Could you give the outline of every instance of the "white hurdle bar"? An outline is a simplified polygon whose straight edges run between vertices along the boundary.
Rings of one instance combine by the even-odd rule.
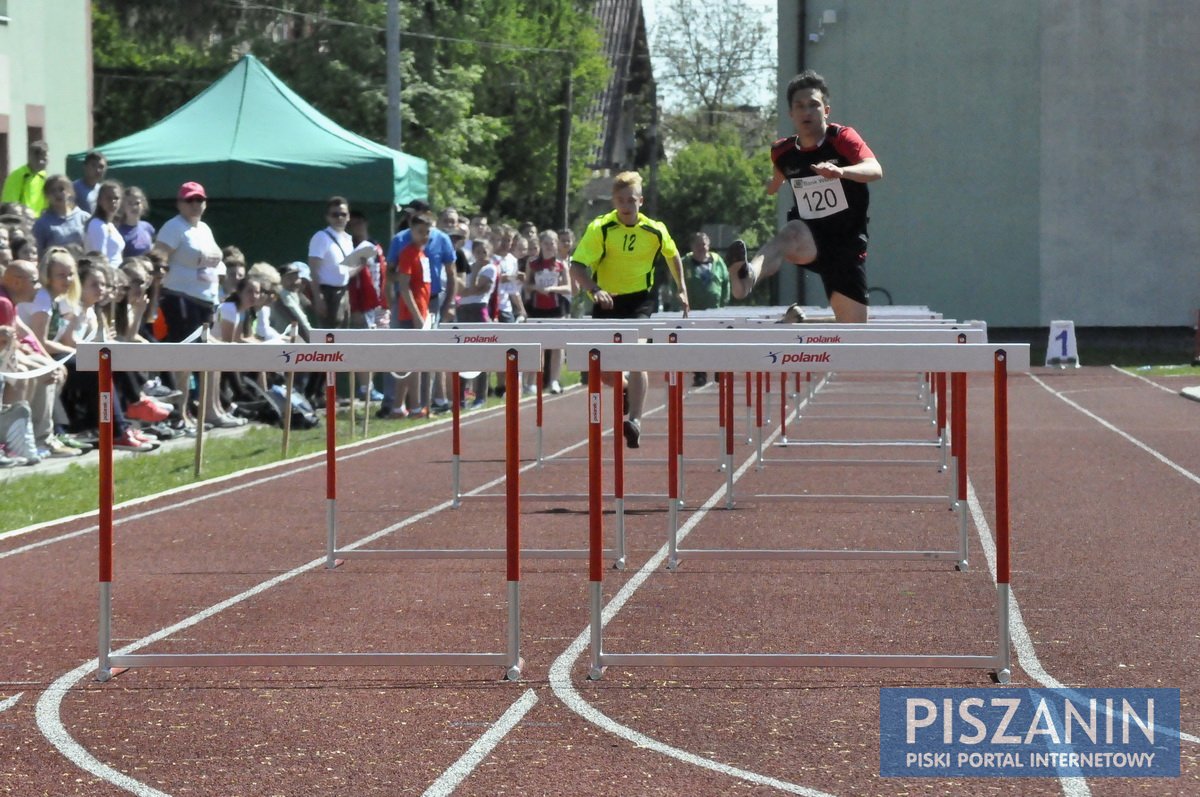
[[[327,393],[333,391],[335,372],[401,370],[435,370],[448,367],[468,370],[505,369],[510,386],[517,381],[520,368],[541,360],[541,348],[536,345],[488,345],[468,348],[444,344],[408,347],[362,344],[292,344],[220,345],[120,343],[81,344],[77,354],[79,369],[99,371],[100,390],[99,511],[99,579],[100,589],[98,681],[110,681],[116,668],[196,666],[502,666],[507,680],[518,680],[524,665],[520,653],[520,519],[519,388],[507,397],[508,434],[506,456],[508,501],[506,514],[507,650],[499,653],[368,653],[146,654],[114,655],[111,650],[112,633],[113,487],[113,372],[125,370],[217,370],[326,372]],[[327,563],[332,565],[335,547],[336,461],[334,451],[335,430],[332,415],[327,415]]]
[[[966,668],[990,670],[996,681],[1007,684],[1010,675],[1009,595],[1010,573],[1010,545],[1007,378],[1009,369],[1026,372],[1029,367],[1029,345],[949,344],[844,344],[825,346],[765,346],[753,344],[651,344],[633,347],[625,346],[568,347],[568,362],[574,367],[589,366],[589,485],[594,494],[589,504],[589,534],[592,545],[589,570],[591,659],[589,679],[600,679],[607,666],[771,666]],[[994,389],[997,572],[996,581],[996,615],[999,643],[992,655],[795,653],[791,654],[719,653],[605,653],[603,643],[603,573],[602,559],[603,519],[599,497],[601,400],[598,382],[603,371],[680,369],[728,372],[742,371],[752,362],[754,370],[769,372],[838,371],[992,372]]]

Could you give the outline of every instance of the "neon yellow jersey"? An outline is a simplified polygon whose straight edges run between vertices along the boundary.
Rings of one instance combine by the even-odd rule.
[[[585,230],[572,256],[572,261],[585,265],[591,270],[600,289],[614,295],[633,293],[650,289],[653,283],[655,262],[659,254],[670,262],[677,254],[677,248],[665,225],[639,213],[636,225],[625,226],[614,210],[593,220]]]

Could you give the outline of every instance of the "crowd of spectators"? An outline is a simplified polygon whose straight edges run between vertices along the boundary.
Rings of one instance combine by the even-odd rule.
[[[145,342],[205,340],[222,345],[281,340],[310,341],[313,328],[434,328],[445,322],[518,323],[530,318],[582,316],[587,308],[572,287],[569,265],[574,238],[570,231],[539,230],[533,223],[490,225],[486,217],[467,218],[450,207],[435,215],[427,204],[414,201],[400,210],[397,232],[383,244],[371,239],[367,219],[340,196],[326,202],[325,225],[310,238],[306,260],[249,266],[238,246],[222,246],[203,219],[208,197],[202,184],[184,181],[176,194],[176,215],[157,229],[145,219],[150,208],[143,190],[107,178],[107,161],[100,151],[87,154],[81,179],[46,173],[49,151],[42,141],[29,145],[28,162],[6,178],[0,208],[0,468],[80,456],[97,445],[99,376],[76,368],[73,355],[79,342],[97,340]],[[235,428],[248,422],[242,407],[282,378],[271,374],[195,374],[182,371],[158,373],[115,372],[114,446],[129,451],[154,451],[162,440],[195,435],[198,420],[217,428]],[[488,394],[503,395],[503,381],[491,386],[487,373],[467,382],[459,396],[449,396],[446,374],[383,375],[374,385],[358,374],[358,398],[378,402],[380,418],[418,418],[448,411],[453,400],[469,408],[485,405]],[[319,407],[324,402],[323,379],[297,373],[296,392]],[[548,356],[543,368],[548,391],[561,392],[561,358]],[[202,401],[200,384],[211,386]],[[531,379],[521,389],[533,392]]]

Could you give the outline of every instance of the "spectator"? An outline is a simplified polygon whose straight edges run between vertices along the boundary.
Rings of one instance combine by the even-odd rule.
[[[237,246],[230,245],[223,248],[222,253],[222,264],[218,268],[221,278],[221,284],[219,291],[218,303],[223,302],[236,292],[243,279],[247,276],[247,266],[245,256]]]
[[[21,392],[6,384],[4,374],[16,374],[25,369],[18,352],[17,331],[13,326],[0,326],[0,468],[34,465],[41,461],[33,438],[29,403],[18,396]]]
[[[282,334],[290,324],[295,324],[300,338],[306,342],[311,342],[312,316],[312,306],[305,292],[309,277],[309,266],[305,263],[296,261],[280,267],[281,283],[277,298],[274,303],[271,318],[274,328]]]
[[[105,340],[112,338],[104,304],[111,302],[112,295],[109,288],[114,282],[108,266],[102,262],[84,260],[80,264],[81,299],[79,321],[71,326],[64,336],[63,342],[74,349],[80,341],[92,339]],[[70,420],[72,431],[95,428],[99,422],[97,407],[99,384],[97,372],[73,369],[63,392],[63,402]],[[157,449],[158,442],[129,424],[121,401],[112,401],[114,448],[143,452]],[[114,373],[114,389],[119,392],[121,379]]]
[[[730,282],[728,269],[722,257],[710,250],[710,238],[704,232],[697,232],[692,237],[691,250],[683,259],[684,277],[691,309],[703,310],[718,309],[725,306],[730,300]]]
[[[82,451],[64,444],[54,435],[52,413],[57,391],[66,379],[66,371],[61,365],[57,366],[28,325],[19,318],[17,306],[22,303],[31,302],[36,298],[40,282],[37,267],[31,262],[15,259],[5,269],[0,281],[0,326],[12,326],[17,332],[18,359],[24,370],[50,369],[35,379],[23,380],[25,384],[12,389],[19,394],[15,400],[27,400],[30,406],[32,429],[39,458],[78,456]]]
[[[34,263],[40,262],[40,251],[34,239],[23,235],[19,235],[11,238],[11,251],[13,260],[22,260]]]
[[[2,269],[13,259],[11,250],[9,229],[5,226],[0,226],[0,273],[2,273]]]
[[[48,163],[48,147],[44,141],[38,140],[29,143],[27,151],[27,163],[10,173],[4,183],[0,198],[2,202],[19,204],[29,209],[35,218],[46,208],[46,197],[44,191],[46,179],[46,167]]]
[[[18,314],[33,332],[47,353],[55,357],[64,357],[74,354],[74,348],[63,344],[62,339],[68,329],[78,316],[81,291],[75,259],[65,247],[51,246],[45,253],[41,268],[41,285],[31,302],[18,304]]]
[[[311,236],[308,249],[308,264],[312,273],[314,284],[312,299],[319,326],[330,329],[344,328],[349,320],[349,305],[347,290],[350,281],[365,265],[360,261],[351,265],[346,262],[353,248],[352,240],[346,229],[349,218],[349,203],[344,197],[334,196],[327,200],[326,209],[327,227]]]
[[[499,297],[498,314],[497,320],[503,323],[510,323],[525,319],[526,315],[525,309],[521,301],[521,293],[523,276],[520,272],[518,260],[512,250],[515,234],[512,228],[503,224],[497,231],[494,248],[494,253],[498,261],[498,276],[497,289]]]
[[[150,209],[145,193],[138,186],[128,186],[124,191],[118,213],[117,229],[125,242],[123,257],[127,258],[147,255],[154,244],[155,227],[143,219]]]
[[[349,282],[350,327],[354,329],[372,329],[378,327],[388,328],[390,321],[384,283],[386,271],[383,250],[369,235],[369,223],[365,215],[358,211],[351,211],[348,227],[354,247],[359,248],[365,241],[374,247],[374,256],[367,261],[367,267],[358,272]],[[372,385],[368,385],[369,378],[367,373],[360,373],[355,375],[358,382],[358,395],[360,399],[381,402],[385,396]]]
[[[425,246],[429,241],[434,219],[428,212],[422,211],[410,217],[409,242],[399,253],[397,259],[398,329],[431,329],[433,309],[430,304],[432,265],[425,251]],[[391,417],[428,417],[431,410],[421,394],[421,375],[413,372],[400,381],[397,394],[393,399],[394,410]]]
[[[88,222],[88,214],[74,205],[74,189],[70,180],[62,175],[53,175],[46,180],[44,190],[47,202],[47,206],[31,229],[39,250],[46,250],[52,246],[85,246],[85,233]]]
[[[472,244],[474,255],[474,268],[460,294],[458,309],[458,320],[465,323],[475,323],[492,321],[489,312],[490,300],[494,292],[498,268],[493,256],[490,243],[485,239],[477,239]],[[472,389],[474,400],[470,408],[483,407],[486,403],[488,376],[487,372],[483,372],[472,380]],[[460,396],[456,398],[466,407],[465,396]]]
[[[429,261],[428,279],[430,294],[429,305],[430,311],[429,328],[438,327],[446,306],[455,308],[457,285],[449,278],[457,262],[453,244],[446,232],[432,227],[423,249]],[[404,227],[393,237],[388,247],[387,260],[389,271],[397,275],[399,254],[411,243],[411,219],[420,214],[429,214],[429,204],[420,200],[413,200],[404,207]],[[439,373],[427,375],[420,389],[424,406],[432,407],[435,398],[439,408],[448,408],[444,387],[444,374]],[[385,374],[383,387],[384,399],[378,415],[385,417],[392,413],[393,402],[388,398],[394,391],[394,380]],[[398,282],[392,281],[392,322],[395,327],[402,311]]]
[[[106,157],[98,151],[92,150],[85,157],[83,164],[83,177],[75,181],[73,185],[77,206],[86,213],[94,214],[100,186],[105,176],[108,166]]]
[[[558,235],[551,230],[546,230],[539,235],[539,255],[528,262],[528,284],[532,290],[528,310],[530,318],[562,318],[566,316],[572,290],[568,267],[558,256]],[[555,394],[561,393],[560,378],[563,352],[559,350],[545,351],[545,378],[550,393]]]
[[[164,224],[159,231],[151,255],[167,263],[167,271],[161,286],[160,309],[166,328],[164,341],[179,342],[186,339],[201,326],[212,323],[218,284],[217,266],[221,261],[221,252],[208,225],[202,221],[207,199],[204,187],[195,181],[182,184],[177,194],[177,215]],[[176,404],[185,428],[189,428],[186,402],[189,377],[187,372],[178,372],[174,382],[183,391]]]
[[[282,283],[278,270],[269,263],[260,262],[254,264],[247,273],[248,278],[257,282],[260,287],[260,294],[254,306],[252,336],[258,341],[268,341],[280,339],[282,335],[276,331],[272,323],[272,308],[281,288]]]
[[[117,181],[105,180],[99,187],[93,214],[87,225],[85,237],[86,250],[100,253],[111,268],[116,269],[122,264],[125,241],[117,227],[117,212],[120,205],[123,188]]]

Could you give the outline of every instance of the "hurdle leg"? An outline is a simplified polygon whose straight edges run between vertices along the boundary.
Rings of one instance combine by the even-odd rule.
[[[624,480],[624,450],[623,419],[624,415],[623,376],[622,371],[614,372],[613,389],[613,459],[614,503],[616,522],[616,532],[618,536],[618,550],[624,551],[625,519]],[[622,557],[619,569],[623,569],[625,564]],[[589,374],[589,390],[591,384]]]
[[[754,444],[752,429],[753,427],[752,408],[752,397],[751,376],[750,372],[745,372],[745,414],[746,444]]]
[[[734,505],[734,476],[733,471],[734,431],[732,421],[725,427],[725,460],[726,482],[726,509],[732,509]],[[722,397],[723,404],[727,419],[732,420],[734,381],[734,374],[730,372],[723,375],[726,389]]]
[[[96,676],[98,681],[107,682],[113,675],[109,659],[111,653],[112,623],[111,583],[112,575],[113,493],[113,421],[112,403],[115,399],[113,392],[111,370],[111,352],[108,348],[101,350],[99,369],[99,418],[100,422],[99,459],[99,514],[98,545],[99,599],[98,664]]]
[[[764,421],[763,406],[763,372],[756,372],[756,399],[755,397],[756,417],[755,435],[756,453],[756,470],[764,470],[763,447],[763,425]]]
[[[998,630],[999,648],[997,656],[998,667],[993,676],[998,683],[1007,684],[1011,679],[1010,608],[1010,543],[1011,539],[1010,516],[1007,369],[1006,352],[1002,349],[995,351],[995,365],[993,377],[994,399],[994,427],[996,503],[996,569],[998,612]]]
[[[508,635],[506,680],[514,681],[520,678],[523,667],[520,651],[520,540],[520,374],[515,350],[510,349],[506,356],[506,422],[505,426],[506,442],[506,554],[508,597]]]
[[[600,680],[605,670],[601,664],[602,644],[603,517],[602,512],[603,483],[601,458],[602,454],[601,373],[599,352],[593,349],[589,353],[588,380],[588,393],[589,555],[590,647],[590,664],[588,676],[589,680]],[[620,401],[620,383],[617,379],[617,401]],[[616,408],[619,418],[620,405]]]
[[[966,488],[967,484],[967,383],[966,373],[951,374],[952,402],[950,419],[954,477],[951,481],[952,485],[952,507],[958,516],[959,528],[959,560],[955,567],[958,571],[968,570],[968,512]]]
[[[452,450],[451,465],[452,487],[452,508],[459,508],[461,504],[461,466],[460,457],[461,435],[461,376],[456,370],[452,375]]]
[[[336,373],[326,372],[326,444],[327,546],[326,567],[331,569],[337,566],[334,554],[336,547]]]
[[[539,469],[544,467],[543,446],[543,392],[544,374],[540,367],[536,375],[536,462]],[[556,350],[550,354],[557,354]]]

